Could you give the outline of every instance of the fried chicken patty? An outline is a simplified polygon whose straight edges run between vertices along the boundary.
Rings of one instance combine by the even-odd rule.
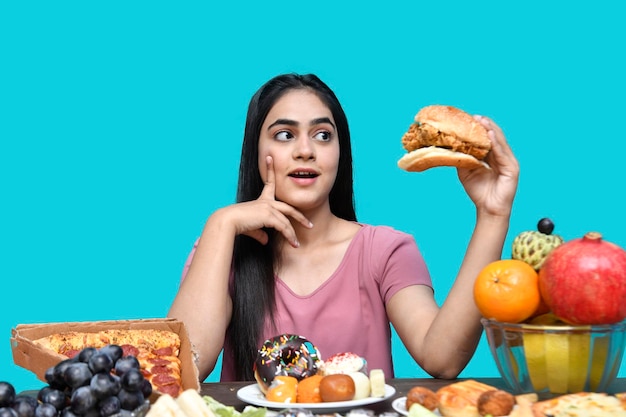
[[[441,132],[427,123],[418,124],[414,123],[409,128],[402,138],[402,146],[409,152],[424,147],[435,146],[452,150],[468,154],[480,160],[484,158],[490,149],[476,146],[463,141],[452,135]]]

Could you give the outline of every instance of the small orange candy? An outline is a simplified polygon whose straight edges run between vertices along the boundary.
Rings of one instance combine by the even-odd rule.
[[[295,377],[287,376],[276,376],[270,385],[266,394],[267,401],[286,403],[295,403],[296,400],[298,381]]]
[[[518,323],[527,319],[537,312],[541,303],[541,298],[538,283],[538,274],[530,265],[523,261],[512,259],[505,259],[490,263],[479,273],[475,281],[473,293],[476,305],[483,317],[503,322]]]
[[[320,375],[313,375],[303,379],[298,383],[297,392],[297,403],[318,403],[322,402],[322,400],[319,389],[320,383],[323,377]]]

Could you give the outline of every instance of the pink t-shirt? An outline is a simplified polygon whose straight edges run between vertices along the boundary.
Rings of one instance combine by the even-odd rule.
[[[368,369],[382,369],[390,379],[394,376],[391,352],[391,329],[384,305],[397,291],[411,285],[425,285],[433,288],[429,272],[412,236],[385,226],[362,225],[350,244],[342,261],[336,271],[319,287],[312,293],[306,296],[296,295],[278,276],[276,288],[276,318],[277,330],[273,330],[267,322],[259,346],[267,339],[282,333],[293,333],[308,338],[319,350],[322,358],[341,352],[355,352],[368,361]],[[222,359],[221,381],[231,381],[235,379],[234,362],[227,338]]]

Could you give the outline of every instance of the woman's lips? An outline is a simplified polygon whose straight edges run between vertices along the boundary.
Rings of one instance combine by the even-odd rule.
[[[308,171],[304,170],[306,171],[294,171],[289,174],[290,177],[306,178],[310,178],[318,176],[318,174],[314,171]]]
[[[298,169],[289,173],[288,176],[296,183],[300,185],[308,185],[314,183],[319,175],[319,173],[313,170],[307,169]]]

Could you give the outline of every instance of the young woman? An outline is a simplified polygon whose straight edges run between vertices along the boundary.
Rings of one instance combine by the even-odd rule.
[[[499,127],[487,118],[475,116],[487,129],[493,147],[486,160],[492,169],[458,170],[459,179],[476,207],[476,225],[455,282],[441,308],[435,302],[430,276],[412,236],[384,226],[372,226],[356,222],[353,195],[351,146],[347,119],[334,93],[317,76],[288,74],[275,77],[260,88],[249,104],[241,157],[237,203],[217,210],[209,217],[185,269],[184,278],[168,315],[184,320],[197,353],[201,381],[211,373],[223,348],[222,380],[253,380],[253,361],[264,340],[283,333],[301,334],[318,347],[323,357],[350,350],[366,358],[369,369],[382,368],[388,377],[393,377],[390,322],[415,361],[430,375],[440,378],[455,378],[472,358],[481,334],[480,314],[474,305],[472,291],[474,279],[485,265],[500,258],[507,231],[519,173],[518,164]]]

